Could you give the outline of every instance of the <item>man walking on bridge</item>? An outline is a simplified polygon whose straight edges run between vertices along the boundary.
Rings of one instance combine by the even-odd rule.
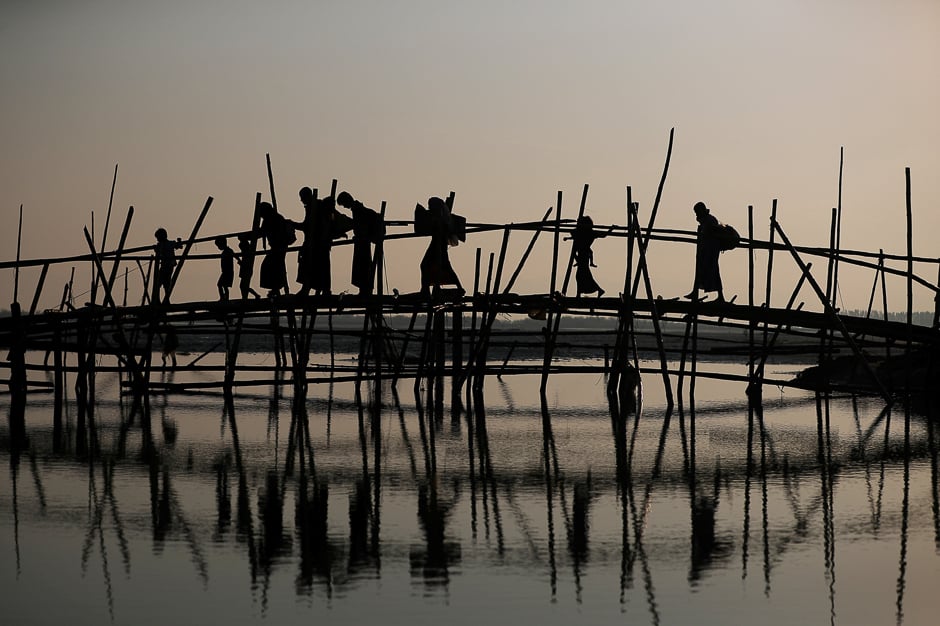
[[[697,289],[706,292],[717,291],[717,296],[714,301],[720,302],[724,301],[722,283],[719,268],[719,256],[722,249],[721,242],[721,225],[715,216],[711,215],[709,210],[703,202],[697,202],[693,208],[698,222],[694,284],[691,292],[684,297],[690,299],[695,298]]]

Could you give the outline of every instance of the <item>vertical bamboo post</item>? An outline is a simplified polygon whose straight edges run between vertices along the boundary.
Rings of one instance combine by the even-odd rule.
[[[467,369],[471,364],[473,348],[475,346],[477,329],[477,306],[472,306],[470,338],[469,343]],[[482,250],[478,247],[475,252],[473,290],[473,296],[474,302],[479,293],[480,285],[481,259]]]
[[[380,208],[380,219],[383,225],[383,236],[376,245],[375,256],[376,271],[375,275],[377,283],[375,289],[377,305],[374,313],[375,329],[375,357],[374,401],[376,421],[376,427],[380,424],[379,416],[382,399],[382,369],[385,358],[384,349],[384,311],[383,307],[384,287],[384,226],[387,204],[383,199]]]
[[[21,204],[19,208],[19,214],[17,240],[16,259],[16,263],[14,273],[14,289],[13,302],[18,302],[18,296],[19,274],[20,270],[19,266],[21,257],[21,244],[22,234],[23,212],[23,204]]]
[[[906,242],[907,264],[906,280],[907,296],[907,313],[906,317],[907,331],[907,338],[905,346],[905,358],[906,364],[905,371],[906,391],[908,399],[910,398],[912,380],[911,375],[911,350],[913,338],[913,243],[912,239],[913,233],[911,186],[911,174],[910,167],[905,167],[906,202]],[[905,425],[906,433],[909,426],[909,411],[905,412]]]
[[[554,232],[552,265],[550,281],[550,289],[549,296],[553,298],[556,291],[557,269],[558,263],[560,236],[561,213],[562,207],[562,191],[557,191],[557,198],[555,210],[556,215]]]
[[[772,203],[768,249],[766,274],[765,297],[764,301],[768,311],[772,308],[771,300],[772,286],[773,264],[775,241],[775,231],[772,225],[777,221],[777,199],[773,199]],[[762,345],[762,353],[767,351],[769,319],[763,324]],[[760,372],[761,377],[763,373],[761,369]]]
[[[748,344],[749,348],[748,369],[748,385],[753,388],[755,382],[754,378],[755,370],[755,326],[756,322],[754,304],[755,265],[754,260],[754,210],[753,205],[748,205],[748,212],[748,321]]]
[[[884,252],[880,248],[879,253],[879,264],[881,279],[881,288],[883,315],[883,319],[886,323],[889,319],[889,315],[886,282],[886,276],[884,260]],[[890,359],[891,353],[890,343],[886,341],[885,344],[885,353],[886,359]]]
[[[938,272],[937,287],[934,294],[935,308],[932,326],[936,330],[940,325],[940,259],[937,259]]]
[[[452,327],[451,331],[452,337],[451,357],[452,365],[451,379],[452,395],[452,404],[456,405],[458,403],[460,394],[460,386],[459,381],[462,373],[463,351],[463,324],[462,307],[456,307],[452,313]]]
[[[53,365],[54,369],[53,378],[54,397],[53,416],[53,445],[56,452],[60,451],[61,441],[65,378],[64,373],[62,335],[60,320],[56,320],[54,324],[53,347]]]
[[[270,155],[269,153],[266,153],[266,168],[268,177],[271,200],[272,207],[277,211],[277,205],[272,167]]]
[[[839,177],[837,205],[836,210],[836,228],[835,243],[834,247],[836,255],[833,262],[832,291],[832,301],[834,307],[837,303],[839,262],[840,262],[841,238],[842,208],[842,189],[843,175],[844,153],[844,147],[840,147]]]
[[[837,219],[837,209],[833,208],[831,212],[829,250],[827,268],[827,277],[825,297],[828,306],[834,309],[834,304],[835,298],[833,292],[833,271],[836,252],[835,247]],[[821,364],[832,358],[832,343],[831,339],[832,333],[826,328],[824,328],[821,337],[820,342],[819,363]]]

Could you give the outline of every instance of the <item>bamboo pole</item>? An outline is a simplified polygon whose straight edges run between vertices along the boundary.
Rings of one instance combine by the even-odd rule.
[[[891,404],[891,396],[878,377],[845,326],[841,318],[828,301],[825,294],[810,273],[807,266],[793,247],[779,223],[775,221],[774,226],[790,253],[824,306],[826,312],[836,324],[855,355],[872,378],[885,401]]]
[[[272,168],[270,154],[266,152],[266,168],[269,184],[269,190],[271,198],[271,203],[276,212],[278,207],[276,199],[275,188]]]
[[[662,174],[652,209],[647,227],[647,233],[645,239],[641,236],[638,241],[639,246],[643,247],[644,253],[648,246],[657,214],[661,198],[662,193],[668,172],[673,144],[674,132],[674,126],[670,131],[666,157]],[[638,292],[640,277],[637,273],[630,293],[634,298]]]
[[[905,378],[908,401],[910,396],[912,370],[911,357],[911,349],[913,338],[913,283],[912,278],[914,274],[913,265],[913,230],[911,184],[911,172],[910,167],[905,167],[906,224],[907,277],[906,283],[907,293],[907,309],[906,320],[908,335],[905,345]],[[905,423],[906,433],[909,426],[909,411],[905,412]]]
[[[755,342],[754,297],[755,270],[754,255],[754,247],[748,244],[748,306],[749,312],[748,335],[749,358],[748,359],[748,375],[750,380],[749,385],[753,385],[754,381]],[[748,242],[754,241],[754,212],[753,205],[748,205]]]
[[[548,374],[554,351],[561,319],[561,311],[552,311],[548,317],[548,325],[550,332],[546,342],[546,347],[540,388],[543,395],[547,387]],[[574,257],[574,247],[573,243],[569,254],[561,292],[563,296],[567,295],[567,290]],[[561,211],[561,195],[559,191],[555,236],[555,263],[557,263],[559,236],[559,228]],[[585,183],[583,190],[576,223],[580,222],[586,207],[586,199],[589,187]],[[555,288],[555,266],[553,263],[552,290],[550,295],[553,299],[556,293]]]
[[[935,329],[940,328],[940,292],[934,296],[935,304],[935,308],[932,326]],[[938,276],[937,281],[938,290],[940,290],[940,259],[937,259],[938,272]]]
[[[523,267],[537,240],[543,229],[541,228],[534,231],[533,235],[516,268],[510,278],[504,290],[505,295],[509,293]],[[541,224],[544,225],[547,221],[551,213],[552,208],[550,207],[543,216]]]
[[[768,309],[772,306],[771,302],[774,248],[774,241],[775,231],[771,225],[777,221],[777,199],[773,199],[772,203],[767,261],[765,292],[765,305]],[[762,350],[766,351],[766,345],[768,338],[768,321],[763,324],[762,345]]]
[[[842,212],[842,193],[843,177],[844,155],[844,147],[840,147],[838,194],[836,212],[836,227],[835,246],[836,254],[833,264],[832,293],[832,299],[834,308],[837,303],[839,266],[840,262],[841,238]]]
[[[106,250],[106,245],[112,211],[114,194],[116,186],[116,182],[118,169],[118,165],[116,163],[113,178],[108,207],[104,229],[102,235],[102,239],[100,249],[102,251]],[[98,282],[97,274],[95,272],[92,284],[92,292],[91,299],[92,303],[96,302],[96,297]]]
[[[193,228],[189,238],[184,246],[183,251],[177,263],[172,276],[170,287],[170,292],[172,292],[179,276],[183,265],[184,264],[198,234],[200,228],[204,220],[213,201],[213,197],[209,196]],[[170,294],[166,294],[168,300]]]
[[[668,412],[673,408],[674,402],[671,383],[667,370],[667,360],[664,347],[658,311],[651,284],[645,253],[645,248],[641,245],[636,246],[639,253],[637,273],[642,275],[645,288],[650,303],[652,322],[656,339],[657,348],[659,353]],[[633,225],[637,230],[636,235],[639,241],[638,216],[635,203],[630,209],[633,214]],[[693,315],[697,317],[697,307],[693,307]],[[695,346],[693,341],[693,360]],[[696,298],[692,301],[695,303]]]
[[[14,275],[14,293],[13,302],[18,304],[18,297],[19,275],[20,270],[21,248],[23,213],[23,204],[21,204],[19,208],[19,214],[17,238],[16,261]]]
[[[116,253],[115,253],[113,265],[108,280],[108,288],[113,292],[113,288],[120,265],[122,255],[134,213],[134,207],[130,206],[128,210]]]
[[[48,263],[43,265],[40,275],[29,310],[29,315],[31,316],[35,314],[42,291],[49,267]]]
[[[772,336],[764,342],[760,362],[756,369],[757,380],[762,386],[764,382],[764,374],[766,362],[784,325],[778,324]],[[801,274],[795,287],[787,303],[785,310],[789,311],[792,307],[806,279],[806,274]],[[812,263],[808,263],[807,267],[808,272],[812,267]]]

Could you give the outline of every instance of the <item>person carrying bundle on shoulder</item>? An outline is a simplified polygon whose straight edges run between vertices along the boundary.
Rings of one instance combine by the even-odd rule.
[[[737,246],[739,237],[736,231],[732,227],[721,224],[703,202],[697,202],[693,208],[698,223],[697,234],[695,269],[693,288],[683,297],[690,299],[696,297],[697,289],[706,292],[717,292],[716,302],[724,302],[723,288],[719,266],[719,256],[721,252],[732,249]]]

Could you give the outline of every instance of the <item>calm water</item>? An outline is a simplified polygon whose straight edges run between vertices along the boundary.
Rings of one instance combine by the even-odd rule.
[[[0,584],[3,624],[331,623],[476,624],[482,623],[779,624],[936,624],[940,618],[940,515],[938,511],[938,428],[918,413],[886,412],[881,402],[766,389],[762,410],[749,412],[741,383],[697,381],[694,416],[688,404],[666,416],[659,379],[645,376],[641,413],[625,415],[606,398],[604,381],[597,376],[569,375],[551,378],[545,405],[540,400],[537,377],[488,378],[483,401],[454,409],[448,388],[441,407],[419,405],[410,380],[383,390],[381,410],[374,410],[371,387],[363,386],[360,405],[353,384],[312,385],[305,402],[295,408],[289,385],[276,395],[269,388],[239,389],[231,405],[215,394],[156,396],[152,402],[149,428],[118,402],[116,378],[101,374],[94,428],[83,443],[72,402],[61,434],[53,431],[51,396],[31,396],[27,415],[28,449],[14,454],[5,420],[0,433]],[[797,367],[778,366],[767,375],[784,377]]]

